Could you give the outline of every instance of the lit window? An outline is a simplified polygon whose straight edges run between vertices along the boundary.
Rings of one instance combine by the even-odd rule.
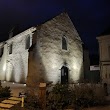
[[[25,49],[29,49],[30,45],[30,36],[29,34],[26,38],[26,44]]]
[[[3,53],[3,51],[4,47],[1,47],[0,50],[0,57],[2,57]]]
[[[67,42],[65,37],[62,37],[62,49],[67,50]]]
[[[11,43],[9,47],[9,54],[12,54],[12,48],[13,44]]]

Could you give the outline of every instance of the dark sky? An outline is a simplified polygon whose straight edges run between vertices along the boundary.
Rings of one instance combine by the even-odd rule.
[[[109,27],[110,27],[110,0],[0,0],[0,41],[6,40],[8,38],[8,34],[9,32],[13,26],[18,26],[20,31],[24,31],[26,29],[32,27],[30,26],[35,26],[39,24],[43,23],[48,20],[59,14],[65,10],[67,11],[80,36],[84,43],[88,48],[90,52],[90,54],[98,54],[98,43],[96,39],[96,37],[104,31]]]

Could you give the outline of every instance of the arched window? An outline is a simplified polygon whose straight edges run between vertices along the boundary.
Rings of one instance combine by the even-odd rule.
[[[13,44],[11,43],[9,47],[9,54],[12,54],[12,48]]]
[[[29,34],[26,38],[26,44],[25,49],[29,49],[30,45],[30,36]]]
[[[3,53],[3,51],[4,47],[1,47],[0,50],[0,57],[2,57]]]
[[[110,59],[110,46],[108,46],[108,55]]]
[[[63,35],[62,40],[62,49],[67,50],[67,42],[65,37]]]

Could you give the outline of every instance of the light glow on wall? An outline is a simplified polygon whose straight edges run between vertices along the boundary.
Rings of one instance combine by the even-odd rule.
[[[6,74],[7,72],[6,77],[6,81],[10,81],[14,79],[12,79],[14,67],[12,63],[10,62],[8,62],[7,65],[7,69]]]
[[[71,69],[73,71],[70,71],[70,78],[73,78],[75,82],[76,82],[80,79],[82,70],[83,62],[82,58],[77,58],[73,57],[72,59],[73,59],[71,63],[72,64]],[[80,74],[79,75],[79,73],[80,73]]]
[[[3,71],[6,71],[6,62],[3,67]]]
[[[6,43],[4,46],[3,54],[0,62],[0,80],[5,80],[6,78],[6,68],[7,64],[6,66],[7,60],[7,54],[8,48]]]
[[[53,53],[49,52],[51,53],[47,53],[42,57],[42,61],[45,68],[46,76],[47,80],[51,82],[52,80],[53,82],[54,83],[61,82],[61,68],[64,64],[65,60],[67,64],[68,65],[66,65],[70,71],[69,72],[69,77],[68,75],[69,79],[69,82],[78,82],[81,77],[81,76],[83,65],[82,53],[78,51],[77,53],[80,54],[78,55],[82,57],[78,57],[68,56],[64,55],[64,57],[62,54],[62,56],[58,54]]]
[[[37,28],[33,27],[31,28],[30,28],[19,34],[9,39],[5,42],[0,43],[1,48],[2,46],[4,47],[3,52],[3,54],[0,61],[0,80],[1,80],[5,81],[4,80],[8,81],[22,83],[20,82],[24,83],[26,80],[28,68],[28,49],[25,49],[26,39],[27,35],[30,35],[30,41],[32,45],[32,41],[33,31],[37,30],[35,29]],[[12,48],[12,52],[13,53],[9,54],[10,44],[13,44]]]
[[[53,83],[57,83],[59,80],[59,83],[61,79],[60,78],[61,73],[60,75],[61,69],[60,71],[61,67],[61,66],[63,63],[60,56],[55,54],[49,53],[46,55],[44,55],[46,56],[42,58],[43,63],[45,67],[46,75],[46,79],[51,82],[52,80]],[[49,59],[46,58],[47,56],[48,58]]]

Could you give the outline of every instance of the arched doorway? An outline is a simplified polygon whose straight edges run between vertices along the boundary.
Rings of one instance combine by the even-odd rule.
[[[68,83],[68,75],[69,71],[68,67],[64,66],[62,66],[61,69],[61,84],[65,84]]]

